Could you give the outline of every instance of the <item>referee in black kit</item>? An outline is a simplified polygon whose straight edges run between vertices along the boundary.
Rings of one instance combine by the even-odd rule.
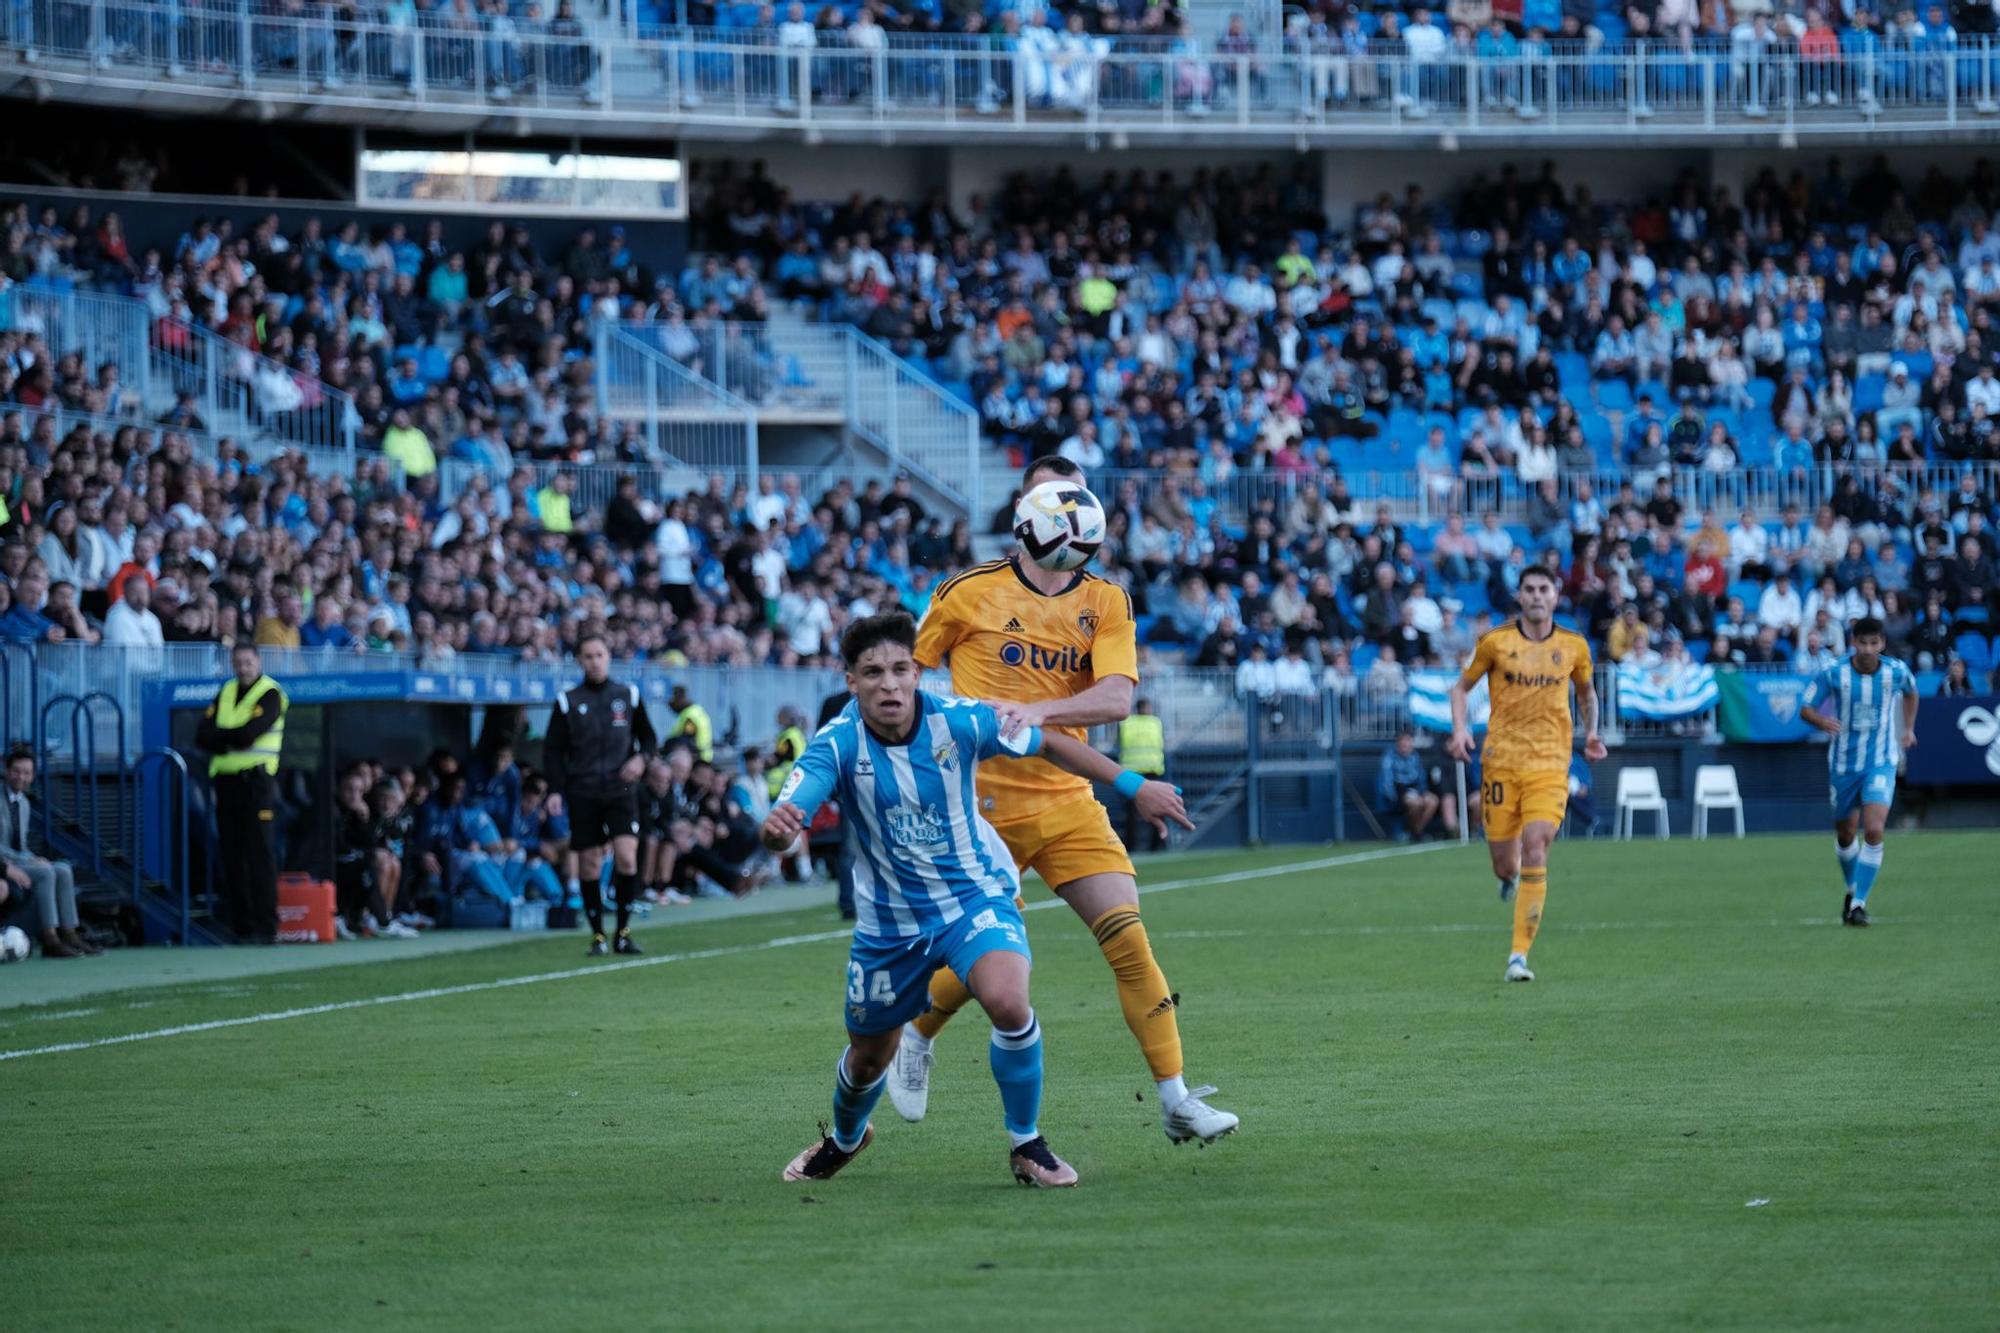
[[[639,893],[637,784],[656,739],[637,687],[611,680],[609,644],[602,635],[591,631],[580,640],[576,654],[585,679],[558,697],[544,744],[544,771],[552,791],[561,791],[568,815],[586,912],[593,935],[588,955],[639,954],[644,951],[629,935],[630,910]],[[608,948],[604,928],[601,874],[603,852],[608,843],[612,851],[616,917],[615,945]]]

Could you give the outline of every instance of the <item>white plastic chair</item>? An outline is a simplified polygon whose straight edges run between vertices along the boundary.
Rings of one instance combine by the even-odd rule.
[[[1635,814],[1643,812],[1651,812],[1656,818],[1656,836],[1663,840],[1670,836],[1668,807],[1661,788],[1657,770],[1651,766],[1621,769],[1618,777],[1615,812],[1616,836],[1622,840],[1630,840],[1634,837]]]
[[[1709,814],[1716,811],[1733,812],[1736,838],[1745,837],[1744,808],[1736,774],[1732,765],[1704,765],[1697,768],[1694,791],[1694,838],[1701,839],[1707,837]]]

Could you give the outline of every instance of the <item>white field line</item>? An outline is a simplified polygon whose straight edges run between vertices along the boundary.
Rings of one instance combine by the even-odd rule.
[[[609,963],[301,1007],[174,1026],[133,1033],[0,1052],[0,1062],[37,1056],[59,1054],[360,1009],[485,992],[527,985],[598,976],[621,971],[759,952],[766,950],[849,938],[851,928],[778,937],[753,943],[650,956]],[[1145,895],[1284,876],[1422,853],[1457,844],[1432,843],[1346,854],[1159,883],[1143,887]],[[1052,899],[1028,905],[1029,911],[1066,906],[1060,899]]]

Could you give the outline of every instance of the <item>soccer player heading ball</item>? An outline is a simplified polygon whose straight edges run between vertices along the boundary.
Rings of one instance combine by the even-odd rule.
[[[1483,818],[1493,870],[1500,882],[1501,900],[1515,899],[1512,947],[1504,976],[1509,981],[1534,981],[1527,959],[1540,922],[1547,889],[1547,854],[1565,813],[1573,726],[1569,695],[1573,683],[1585,738],[1585,757],[1596,762],[1607,754],[1598,732],[1598,705],[1588,641],[1552,622],[1559,590],[1554,577],[1539,567],[1523,572],[1518,591],[1520,615],[1484,635],[1450,695],[1453,729],[1448,749],[1458,760],[1470,760],[1475,743],[1468,725],[1468,696],[1482,676],[1488,681],[1491,711],[1481,756]]]
[[[965,978],[993,1024],[989,1063],[1001,1096],[1013,1175],[1022,1183],[1043,1188],[1075,1185],[1077,1173],[1052,1152],[1037,1127],[1043,1075],[1041,1032],[1029,997],[1030,951],[1017,900],[1020,882],[1004,843],[980,814],[973,773],[979,760],[1009,759],[1129,787],[1144,816],[1192,828],[1177,789],[1127,773],[1080,741],[1032,726],[1007,729],[991,705],[920,691],[915,624],[896,612],[856,621],[840,645],[853,700],[815,735],[784,784],[761,833],[766,846],[780,852],[794,844],[821,803],[834,796],[851,816],[856,839],[855,890],[857,918],[847,971],[845,1011],[849,1042],[836,1069],[833,1129],[798,1154],[783,1171],[784,1180],[826,1179],[840,1170],[873,1140],[869,1119],[882,1091],[905,1024],[926,1007],[931,973],[947,964]]]
[[[1136,630],[1125,590],[1078,568],[1052,569],[1019,553],[965,570],[940,584],[919,632],[915,658],[927,669],[949,662],[953,693],[989,700],[1007,728],[1058,728],[1081,741],[1088,726],[1122,721],[1130,714],[1137,677]],[[1172,1142],[1211,1141],[1236,1129],[1239,1117],[1205,1102],[1213,1087],[1189,1089],[1185,1081],[1174,994],[1154,958],[1140,917],[1135,869],[1089,783],[1038,760],[992,765],[978,774],[979,804],[1019,869],[1033,868],[1091,929],[1115,979],[1124,1019],[1142,1049],[1159,1094],[1165,1133]],[[925,1116],[932,1065],[931,1042],[971,995],[954,968],[933,977],[930,1009],[912,1023],[898,1054],[889,1092],[899,1113],[912,1122]],[[1079,517],[1073,539],[1093,541],[1090,513],[1099,509],[1075,463],[1050,457],[1030,465],[1022,481],[1026,497],[1046,494],[1047,483],[1060,483],[1045,511]]]

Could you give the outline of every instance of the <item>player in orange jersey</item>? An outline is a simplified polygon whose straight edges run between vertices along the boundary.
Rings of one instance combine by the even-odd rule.
[[[1520,615],[1484,635],[1450,694],[1453,728],[1448,750],[1460,760],[1470,760],[1475,742],[1468,725],[1468,694],[1483,676],[1488,681],[1491,711],[1481,755],[1483,818],[1493,870],[1499,879],[1501,900],[1515,899],[1512,949],[1504,976],[1508,981],[1534,981],[1526,959],[1539,926],[1547,888],[1547,853],[1564,816],[1573,729],[1570,694],[1573,684],[1588,760],[1601,760],[1607,752],[1598,732],[1598,702],[1588,641],[1552,622],[1559,590],[1553,576],[1539,566],[1524,570],[1518,590]]]
[[[1083,739],[1088,726],[1121,721],[1130,714],[1137,677],[1136,629],[1125,590],[1085,571],[1049,571],[1019,554],[973,567],[939,584],[920,629],[915,657],[928,669],[948,663],[954,694],[991,701],[1008,726],[1041,726]],[[1236,1129],[1239,1117],[1205,1102],[1213,1087],[1187,1088],[1176,1016],[1177,998],[1155,961],[1139,913],[1135,869],[1089,783],[1037,758],[979,767],[980,812],[1002,837],[1020,870],[1034,869],[1091,929],[1114,975],[1126,1023],[1140,1044],[1159,1092],[1165,1133],[1172,1142],[1211,1141]],[[908,1026],[889,1076],[891,1100],[905,1120],[920,1120],[926,1112],[934,1037],[972,996],[959,977],[942,968],[931,979],[931,1009]],[[1047,458],[1030,465],[1022,481],[1024,492],[1048,480],[1083,480],[1081,469],[1063,458]]]

